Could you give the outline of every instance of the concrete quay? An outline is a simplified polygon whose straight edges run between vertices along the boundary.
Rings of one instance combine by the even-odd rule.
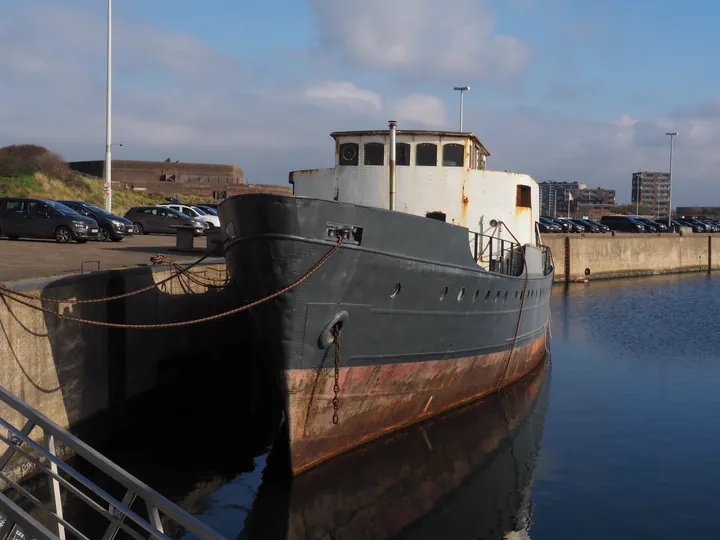
[[[689,272],[707,272],[720,269],[720,235],[692,233],[641,234],[620,233],[612,234],[542,234],[542,242],[551,248],[555,269],[555,282],[570,282],[577,279],[601,279]]]
[[[173,399],[183,402],[197,398],[202,382],[214,378],[217,392],[227,392],[221,386],[230,380],[239,402],[248,393],[241,385],[239,356],[244,350],[242,313],[195,325],[153,329],[113,328],[90,325],[56,317],[58,313],[87,320],[136,325],[192,320],[225,312],[242,303],[229,292],[204,285],[211,282],[221,284],[226,278],[224,259],[208,259],[189,271],[195,278],[179,277],[137,295],[106,302],[79,304],[33,300],[25,302],[49,310],[44,312],[18,303],[6,296],[0,296],[0,385],[61,426],[81,436],[88,435],[90,445],[102,441],[102,431],[117,429],[135,402],[145,400],[159,389],[171,386],[180,378],[198,382],[182,389],[173,387]],[[176,272],[172,266],[156,265],[13,283],[12,288],[48,299],[78,300],[104,298],[138,290],[158,283]],[[18,428],[22,427],[25,419],[4,404],[0,404],[0,416]],[[3,471],[16,481],[31,476],[33,471],[14,466],[12,460]],[[0,442],[0,456],[7,446]]]

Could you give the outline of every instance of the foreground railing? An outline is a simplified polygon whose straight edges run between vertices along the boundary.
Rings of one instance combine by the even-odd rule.
[[[21,415],[26,421],[20,430],[0,416],[0,440],[8,446],[0,459],[0,476],[8,488],[0,496],[0,540],[29,538],[42,539],[87,538],[108,540],[116,538],[171,538],[170,528],[174,537],[182,533],[189,533],[200,539],[219,539],[223,537],[71,434],[0,386],[0,398],[11,410],[1,407],[15,416]],[[14,467],[34,467],[38,473],[47,475],[50,488],[49,503],[40,501],[38,492],[32,493],[11,478],[5,469],[12,460]],[[106,480],[113,481],[114,491],[118,492],[119,500],[97,484],[57,457],[56,444],[62,444],[84,461],[93,477],[104,475]],[[65,511],[69,504],[75,503],[72,515],[83,514],[77,511],[77,501],[85,512],[81,523],[70,523]],[[98,517],[104,533],[90,532],[86,523],[93,522],[97,530]],[[40,430],[39,437],[31,437],[33,430]],[[35,442],[41,438],[42,444]]]

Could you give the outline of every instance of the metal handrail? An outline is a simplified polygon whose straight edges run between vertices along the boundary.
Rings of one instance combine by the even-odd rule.
[[[483,267],[486,262],[489,271],[505,275],[514,276],[520,275],[522,271],[523,265],[524,251],[521,245],[513,241],[507,240],[496,236],[470,231],[470,235],[474,261]]]
[[[25,425],[19,429],[0,417],[0,426],[7,430],[8,436],[0,435],[0,439],[9,446],[0,458],[0,477],[28,501],[56,523],[57,533],[53,534],[5,495],[0,493],[0,511],[20,529],[35,538],[48,538],[64,540],[66,531],[79,538],[87,538],[63,517],[61,486],[108,520],[109,524],[103,539],[112,540],[121,529],[133,538],[169,538],[164,532],[160,513],[180,527],[202,539],[222,539],[223,537],[114,463],[72,434],[0,386],[0,400],[20,414],[26,419]],[[50,509],[5,474],[3,470],[13,456],[20,454],[50,478],[52,505]],[[123,486],[126,490],[123,499],[119,501],[57,456],[55,445],[57,440],[90,464]],[[148,514],[148,519],[144,519],[130,508],[138,497],[143,500]],[[43,445],[39,444],[28,436],[36,426],[43,430]],[[100,505],[74,484],[68,481],[68,477],[103,501],[107,508]],[[136,530],[128,526],[126,521],[133,523],[150,536],[143,536]]]
[[[522,273],[525,254],[524,247],[516,242],[508,240],[492,235],[469,231],[472,252],[475,262],[490,271],[510,276],[518,276]],[[541,252],[543,260],[543,275],[548,275],[552,270],[552,258],[549,246],[539,243],[539,237],[536,241],[536,246]]]

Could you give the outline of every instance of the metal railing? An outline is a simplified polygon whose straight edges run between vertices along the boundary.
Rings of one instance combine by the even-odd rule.
[[[223,537],[102,455],[98,452],[0,386],[0,400],[26,420],[20,430],[0,416],[0,440],[8,446],[0,459],[0,476],[9,489],[0,494],[0,539],[23,538],[63,540],[70,538],[111,540],[117,538],[156,538],[161,539],[172,538],[165,529],[190,534],[202,539],[219,539]],[[49,502],[43,503],[37,493],[32,493],[9,476],[5,469],[14,457],[23,467],[32,466],[38,473],[46,475],[50,487]],[[114,482],[119,493],[124,493],[119,500],[57,456],[56,444],[63,445],[86,463],[94,478],[100,472]],[[105,534],[89,533],[83,523],[72,524],[65,516],[65,507],[78,500],[84,510],[90,509],[94,521],[98,521]],[[29,436],[35,428],[41,431],[42,445]]]
[[[524,252],[522,246],[515,242],[493,236],[470,231],[470,235],[474,260],[481,266],[492,272],[510,276],[517,276],[521,275],[523,270]]]
[[[477,264],[492,272],[510,276],[521,276],[524,269],[525,248],[516,242],[503,239],[498,237],[470,231],[470,239],[473,256]],[[552,255],[549,247],[538,243],[537,248],[541,251],[543,264],[543,275],[548,275],[552,270]]]

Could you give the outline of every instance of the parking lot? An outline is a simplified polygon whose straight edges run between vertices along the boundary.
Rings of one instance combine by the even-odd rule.
[[[173,252],[168,249],[174,247],[176,242],[175,235],[154,234],[131,237],[117,243],[91,241],[85,244],[59,244],[51,240],[25,240],[11,241],[5,238],[0,238],[0,282],[65,275],[80,273],[84,260],[85,271],[96,270],[98,263],[88,261],[99,261],[101,270],[134,266],[140,264],[150,264],[150,257],[159,254],[164,254],[176,261],[199,259],[202,254]],[[195,247],[206,248],[206,238],[202,236],[195,239]]]

